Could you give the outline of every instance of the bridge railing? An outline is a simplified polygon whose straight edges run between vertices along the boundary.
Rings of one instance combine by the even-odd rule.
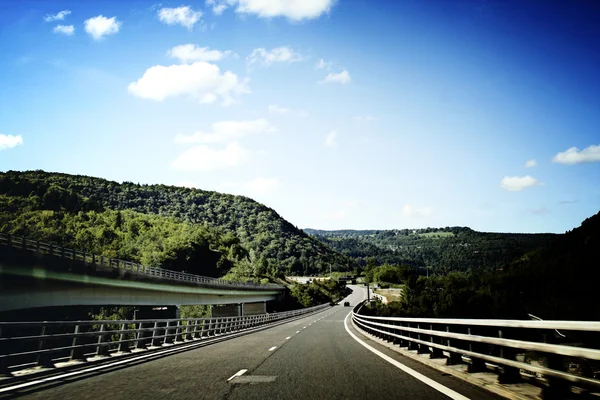
[[[275,289],[282,289],[282,286],[275,284],[258,284],[247,282],[236,282],[192,274],[155,267],[151,267],[136,263],[80,251],[18,236],[4,234],[0,234],[0,245],[3,245],[36,253],[72,260],[83,263],[85,265],[115,268],[127,271],[168,279],[189,282],[204,284],[210,284],[233,287]]]
[[[290,311],[249,316],[210,318],[199,318],[144,320],[102,320],[23,322],[0,322],[0,375],[11,375],[17,371],[34,367],[42,367],[51,368],[67,364],[71,361],[90,361],[113,356],[118,354],[157,349],[166,346],[181,343],[185,343],[222,336],[314,312],[330,307],[327,303],[314,307]]]
[[[539,384],[557,392],[570,390],[571,385],[588,389],[600,389],[600,322],[576,321],[468,319],[422,318],[406,318],[367,316],[360,313],[363,303],[353,309],[352,320],[359,329],[410,350],[415,350],[419,353],[428,353],[431,358],[446,358],[447,365],[468,362],[468,372],[480,372],[493,370],[499,373],[499,383],[516,383],[526,379]]]

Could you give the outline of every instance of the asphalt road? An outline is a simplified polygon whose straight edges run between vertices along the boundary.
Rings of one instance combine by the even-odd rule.
[[[344,320],[352,308],[335,306],[320,313],[258,332],[182,353],[69,382],[33,392],[24,393],[19,398],[32,399],[80,400],[85,399],[187,399],[426,399],[430,400],[454,398],[493,399],[498,397],[450,376],[444,376],[440,373],[364,338],[350,326],[350,330],[367,344],[448,389],[448,395],[417,378],[408,374],[361,345],[347,332]],[[345,299],[354,305],[364,298],[364,288],[353,287],[354,293]]]

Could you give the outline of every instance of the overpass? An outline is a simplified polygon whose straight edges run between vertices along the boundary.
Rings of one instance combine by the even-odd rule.
[[[144,306],[160,305],[164,306],[234,304],[240,305],[232,312],[239,315],[243,313],[243,304],[258,303],[262,305],[252,307],[254,313],[266,312],[265,302],[281,298],[285,288],[281,285],[234,282],[141,265],[131,262],[101,256],[24,238],[0,234],[0,312],[41,307],[83,305],[121,305]]]
[[[598,350],[580,343],[562,344],[552,343],[551,335],[557,328],[562,335],[569,336],[574,332],[600,334],[600,322],[412,319],[370,317],[362,313],[360,307],[365,296],[364,287],[353,286],[354,293],[344,300],[357,307],[318,307],[294,316],[276,314],[227,320],[179,321],[169,336],[164,325],[153,338],[165,340],[163,347],[155,346],[160,354],[154,357],[149,353],[135,353],[124,358],[113,348],[114,356],[106,357],[112,364],[76,364],[61,371],[56,366],[17,376],[16,367],[10,367],[10,377],[0,381],[0,399],[4,394],[11,398],[73,400],[104,398],[151,399],[233,399],[454,399],[459,400],[561,398],[597,398],[594,393],[600,390],[600,380],[586,372],[571,370],[574,363],[591,363],[600,357]],[[40,340],[40,335],[17,338],[0,335],[0,347],[11,348],[20,340]],[[107,339],[94,340],[106,334],[101,328],[90,342],[95,353]],[[264,320],[280,321],[259,330],[247,329]],[[112,340],[134,344],[139,339],[125,339],[114,334]],[[141,330],[142,321],[128,329]],[[45,351],[46,341],[42,340],[39,352]],[[175,337],[179,345],[167,340],[168,336]],[[67,341],[82,334],[70,333]],[[8,328],[11,323],[0,323],[0,327]],[[527,352],[529,361],[520,357]],[[74,345],[57,350],[71,350]],[[124,331],[122,326],[112,333]]]

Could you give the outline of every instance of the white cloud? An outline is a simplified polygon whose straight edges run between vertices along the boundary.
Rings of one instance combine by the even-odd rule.
[[[236,0],[206,0],[205,3],[206,5],[211,7],[214,14],[216,15],[220,15],[228,8],[236,3]]]
[[[122,23],[116,20],[116,17],[107,18],[101,15],[88,19],[84,23],[85,27],[85,31],[95,40],[99,40],[103,37],[109,35],[118,33]]]
[[[248,182],[225,182],[220,185],[218,189],[220,191],[247,196],[252,198],[265,196],[273,193],[280,187],[280,183],[277,179],[273,178],[258,177]]]
[[[326,137],[325,141],[324,142],[324,146],[329,147],[333,147],[337,146],[337,140],[338,132],[334,130],[330,132],[329,133]]]
[[[428,206],[416,207],[409,204],[404,204],[402,211],[402,216],[406,218],[424,218],[430,216],[433,212],[432,208]]]
[[[63,34],[67,36],[70,36],[74,34],[74,30],[75,30],[73,25],[66,25],[68,26],[62,25],[58,25],[53,28],[52,32],[54,33],[58,33]]]
[[[272,104],[268,106],[268,112],[271,114],[287,115],[291,115],[303,117],[307,117],[309,113],[303,110],[291,110],[290,108],[282,107],[278,105],[274,104]]]
[[[203,14],[199,11],[194,11],[188,6],[182,6],[175,8],[161,8],[157,14],[160,21],[168,25],[174,25],[178,24],[191,30],[196,23],[200,20]]]
[[[316,67],[318,69],[323,69],[330,70],[332,65],[332,63],[331,62],[327,62],[323,59],[322,58],[317,62]]]
[[[368,114],[366,115],[356,116],[355,115],[354,120],[361,122],[374,121],[376,118],[374,116]]]
[[[531,159],[526,162],[525,167],[530,168],[537,166],[537,163],[535,159]]]
[[[228,51],[211,50],[207,47],[199,47],[194,44],[185,44],[183,45],[179,45],[174,47],[167,52],[167,55],[173,58],[179,59],[183,63],[187,63],[195,61],[200,61],[211,62],[218,61],[230,55],[232,51],[226,50]]]
[[[54,15],[48,14],[44,17],[45,22],[50,22],[58,20],[64,20],[66,16],[67,16],[72,13],[71,12],[70,10],[63,10]]]
[[[289,114],[291,110],[288,108],[277,106],[279,105],[271,104],[273,105],[269,105],[268,108],[269,113],[276,114],[283,114],[281,115]]]
[[[226,147],[219,150],[203,145],[198,146],[188,149],[180,155],[173,161],[172,166],[174,169],[184,171],[209,171],[234,167],[241,165],[249,161],[250,157],[250,151],[242,147],[236,142],[230,142]]]
[[[229,71],[221,73],[218,66],[205,62],[198,62],[191,64],[164,66],[155,66],[148,68],[142,77],[128,86],[129,92],[139,97],[159,101],[172,97],[186,95],[198,99],[203,103],[212,103],[221,97],[223,105],[229,105],[235,102],[238,97],[246,93],[250,93],[246,80],[241,81],[235,74]]]
[[[565,151],[559,153],[553,158],[553,162],[570,165],[581,163],[592,162],[600,162],[600,145],[592,145],[580,151],[577,147],[572,147]]]
[[[526,188],[535,186],[539,186],[543,185],[543,183],[532,177],[528,175],[523,177],[509,177],[507,176],[502,179],[501,184],[502,188],[508,191],[520,191]]]
[[[240,138],[248,135],[260,133],[269,133],[277,130],[265,119],[256,119],[258,120],[240,121],[222,121],[213,123],[209,132],[202,132],[200,131],[188,136],[184,135],[178,135],[174,138],[176,143],[218,143]]]
[[[335,220],[340,220],[345,219],[350,212],[358,206],[357,202],[353,201],[348,201],[341,203],[338,208],[338,209],[330,213],[326,216],[328,219]]]
[[[323,14],[328,12],[334,4],[336,0],[236,0],[229,3],[237,3],[236,12],[241,13],[254,14],[260,17],[267,18],[277,17],[281,16],[293,20],[297,21],[305,19],[312,19],[317,18]]]
[[[23,139],[21,135],[8,135],[0,134],[0,150],[2,150],[16,147],[23,144]]]
[[[335,74],[337,73],[329,73],[320,83],[324,84],[325,83],[335,83],[346,84],[350,82],[351,78],[349,73],[345,68],[342,72]]]
[[[268,51],[264,48],[255,48],[252,52],[246,59],[249,66],[258,63],[264,66],[269,66],[274,63],[288,63],[288,64],[304,60],[304,57],[290,48],[284,46],[282,47],[274,48]]]

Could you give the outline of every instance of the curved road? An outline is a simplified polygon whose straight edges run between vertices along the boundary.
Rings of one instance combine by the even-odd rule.
[[[344,322],[352,308],[336,306],[322,312],[261,331],[181,353],[46,388],[33,392],[21,393],[20,398],[33,399],[79,400],[84,399],[186,399],[377,399],[490,399],[498,398],[490,393],[432,369],[396,353],[367,339],[354,330],[350,323]],[[345,300],[354,305],[365,297],[365,288],[351,285],[354,292]],[[349,330],[364,343],[402,364],[402,368],[393,364],[357,341],[348,331]],[[412,372],[405,372],[407,366]]]

